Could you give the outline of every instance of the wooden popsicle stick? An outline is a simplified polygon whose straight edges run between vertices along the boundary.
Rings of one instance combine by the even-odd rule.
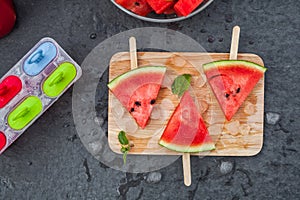
[[[190,153],[183,153],[182,157],[183,171],[184,179],[184,183],[186,186],[190,186],[191,184],[191,174],[190,159]]]
[[[237,58],[238,50],[239,40],[240,32],[240,28],[239,26],[235,26],[233,29],[232,36],[231,44],[230,53],[230,58],[228,59],[232,60],[236,60]]]
[[[137,57],[137,50],[136,41],[135,37],[130,37],[129,40],[130,57],[131,69],[133,69],[138,68]]]

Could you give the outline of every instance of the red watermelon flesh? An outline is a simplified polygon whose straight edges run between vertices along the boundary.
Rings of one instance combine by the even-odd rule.
[[[185,92],[181,99],[179,104],[172,115],[159,141],[159,144],[169,149],[174,150],[180,152],[193,152],[208,151],[216,148],[209,134],[203,119],[196,106],[192,97],[189,92]]]
[[[175,14],[175,11],[173,7],[171,7],[167,9],[163,12],[163,14],[168,15]]]
[[[157,14],[161,14],[165,11],[170,8],[174,5],[175,0],[147,0],[148,3],[153,9]]]
[[[204,0],[180,0],[175,4],[174,9],[175,11],[178,16],[186,16],[188,15],[200,5],[203,1]]]
[[[151,12],[152,10],[152,9],[148,4],[146,0],[115,0],[116,4],[117,3],[128,10],[129,10],[141,16],[145,16]]]
[[[226,60],[220,61],[213,62],[203,65],[205,74],[212,89],[222,109],[227,120],[230,121],[239,108],[248,96],[252,91],[257,83],[263,76],[266,68],[254,63],[248,61],[236,60]]]
[[[141,128],[145,128],[150,116],[155,102],[160,89],[161,84],[163,80],[166,69],[165,67],[150,66],[148,67],[143,67],[132,70],[121,75],[112,80],[108,85],[111,91],[128,111],[133,117]]]

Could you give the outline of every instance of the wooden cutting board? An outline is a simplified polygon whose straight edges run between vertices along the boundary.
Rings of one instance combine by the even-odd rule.
[[[191,93],[198,107],[201,112],[210,133],[216,145],[216,149],[214,151],[194,153],[190,155],[206,156],[204,155],[217,156],[250,156],[255,155],[260,152],[263,144],[264,89],[264,77],[260,80],[239,110],[230,122],[226,121],[216,99],[211,91],[210,87],[207,83],[203,72],[202,65],[206,63],[218,60],[229,60],[229,53],[183,53],[179,52],[175,53],[163,52],[138,52],[138,67],[153,65],[166,66],[167,70],[162,88],[156,101],[157,111],[144,130],[133,126],[134,120],[127,111],[124,111],[119,102],[113,94],[109,91],[108,120],[108,140],[110,148],[116,153],[120,153],[120,145],[117,137],[120,130],[125,129],[130,129],[126,131],[129,140],[135,145],[128,154],[147,155],[182,155],[182,153],[169,150],[159,145],[158,141],[171,115],[179,102],[178,98],[173,95],[169,87],[176,76],[180,74],[188,73],[192,75],[192,86]],[[120,52],[113,56],[110,63],[109,74],[109,81],[121,74],[130,70],[130,57],[128,52]],[[263,61],[260,57],[254,54],[238,54],[238,59],[251,61],[264,66]]]

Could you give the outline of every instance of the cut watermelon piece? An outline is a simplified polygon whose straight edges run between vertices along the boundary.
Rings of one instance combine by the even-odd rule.
[[[178,16],[187,16],[199,6],[203,1],[204,0],[180,0],[175,4],[174,9],[175,11]]]
[[[175,11],[173,7],[171,7],[167,9],[163,12],[163,14],[168,15],[175,14]]]
[[[141,16],[145,16],[149,14],[152,10],[152,9],[148,4],[146,0],[115,0],[115,2],[128,10],[129,10]]]
[[[148,3],[157,14],[161,14],[165,11],[170,8],[174,5],[175,0],[147,0]]]
[[[174,150],[180,152],[193,152],[208,151],[216,148],[209,134],[203,119],[196,106],[189,92],[185,92],[180,101],[180,102],[175,111],[172,115],[159,141],[159,144],[171,150]]]
[[[166,67],[151,66],[147,67],[143,67],[132,70],[125,73],[117,77],[111,81],[108,85],[109,88],[122,104],[130,113],[136,121],[138,125],[142,128],[146,126],[150,116],[159,91],[166,71]]]
[[[206,64],[203,65],[204,71],[211,87],[222,109],[227,120],[230,121],[239,108],[253,89],[257,83],[263,76],[266,69],[258,64],[247,61],[237,60],[225,60],[223,61],[217,61]]]

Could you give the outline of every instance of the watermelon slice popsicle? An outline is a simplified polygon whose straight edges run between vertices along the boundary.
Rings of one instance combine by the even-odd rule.
[[[191,184],[191,178],[190,161],[190,154],[188,153],[183,153],[182,160],[183,166],[184,178],[184,182],[186,186],[190,186]],[[135,37],[131,37],[129,40],[130,56],[130,58],[131,70],[135,69],[138,67],[137,60],[137,52],[136,41]]]
[[[230,52],[230,60],[236,60],[237,58],[238,50],[239,38],[240,32],[240,28],[239,26],[235,26],[233,29],[231,45]],[[190,159],[190,153],[183,153],[182,159],[183,167],[184,179],[184,183],[186,186],[190,186],[191,184],[191,176]]]
[[[233,29],[232,42],[230,55],[228,60],[218,60],[213,62],[207,63],[203,65],[204,72],[208,80],[208,82],[225,116],[227,121],[230,121],[250,94],[254,89],[258,82],[263,76],[267,69],[265,67],[253,62],[245,60],[237,60],[238,48],[239,27],[235,26]]]

